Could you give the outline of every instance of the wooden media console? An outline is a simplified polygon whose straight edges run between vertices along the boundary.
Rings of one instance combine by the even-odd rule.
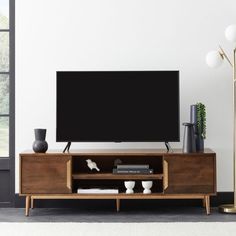
[[[120,200],[126,199],[202,199],[207,214],[210,214],[210,196],[216,195],[216,154],[208,148],[202,153],[193,153],[185,154],[180,150],[176,150],[169,152],[163,149],[147,149],[101,150],[85,150],[73,151],[65,153],[57,152],[48,152],[44,154],[25,152],[20,154],[20,196],[26,197],[26,216],[29,216],[29,209],[33,207],[34,200],[39,199],[115,199],[117,211],[120,211]],[[147,164],[154,170],[153,174],[113,174],[114,162],[118,159],[125,164]],[[92,187],[111,188],[115,188],[119,189],[119,194],[77,194],[77,188],[94,188]],[[136,184],[134,190],[135,194],[125,194],[124,180],[135,180]],[[141,183],[142,180],[153,180],[152,194],[143,194],[143,189]],[[87,167],[86,159],[94,160],[100,169],[100,172],[92,171]]]

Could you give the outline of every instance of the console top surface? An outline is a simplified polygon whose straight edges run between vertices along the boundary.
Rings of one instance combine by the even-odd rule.
[[[187,153],[183,153],[182,149],[173,149],[173,152],[169,151],[168,153],[166,149],[83,149],[73,150],[73,149],[68,152],[63,153],[62,150],[50,150],[45,153],[35,153],[31,150],[23,151],[25,152],[20,153],[20,155],[66,155],[72,156],[79,155],[99,155],[103,156],[108,155],[137,155],[145,155],[143,156],[152,155],[174,155],[178,154],[185,155],[200,155],[211,154],[215,154],[215,152],[208,148],[207,148],[203,151],[205,152]]]

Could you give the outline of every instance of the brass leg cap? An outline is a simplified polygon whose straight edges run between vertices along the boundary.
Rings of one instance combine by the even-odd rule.
[[[223,213],[236,214],[236,206],[233,204],[227,204],[219,206],[219,212]]]

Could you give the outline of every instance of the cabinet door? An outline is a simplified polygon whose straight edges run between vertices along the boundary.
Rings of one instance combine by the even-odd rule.
[[[44,194],[56,193],[60,194],[65,193],[72,193],[71,186],[71,156],[48,156],[44,155],[39,156],[21,156],[20,162],[21,164],[21,180],[20,184],[22,194],[31,194],[35,193],[39,194],[40,193]]]
[[[215,155],[188,155],[172,155],[163,157],[165,161],[164,163],[166,174],[166,179],[163,181],[166,182],[166,186],[165,193],[174,193],[178,194],[183,193],[181,194],[190,193],[216,193],[215,172]]]

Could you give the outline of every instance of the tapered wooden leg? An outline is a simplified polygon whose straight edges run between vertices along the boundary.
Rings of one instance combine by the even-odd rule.
[[[118,213],[120,210],[120,199],[116,199],[116,207]]]
[[[30,196],[26,196],[26,200],[25,209],[25,215],[28,216],[29,216],[30,200],[32,198]]]
[[[210,196],[208,195],[209,196],[205,196],[206,210],[207,215],[210,215]]]
[[[35,208],[34,207],[34,200],[35,199],[31,198],[31,209]]]
[[[202,200],[202,205],[205,209],[206,205],[205,196]]]

